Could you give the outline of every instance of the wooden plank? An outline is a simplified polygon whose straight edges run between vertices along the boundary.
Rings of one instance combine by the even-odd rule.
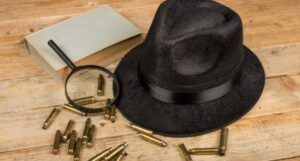
[[[245,18],[246,24],[245,23],[246,36],[245,40],[247,45],[254,48],[257,47],[254,50],[259,56],[265,53],[269,55],[262,58],[267,64],[264,63],[267,71],[267,76],[271,77],[281,75],[291,75],[300,73],[297,61],[299,58],[297,52],[300,49],[299,44],[293,44],[274,46],[277,44],[299,42],[297,34],[300,33],[298,28],[299,26],[297,19],[298,12],[288,12],[287,15],[270,15],[270,14],[258,16],[253,18]],[[0,69],[0,80],[37,76],[44,75],[46,73],[41,67],[37,66],[35,62],[24,55],[28,54],[23,44],[12,47],[14,49],[0,50],[0,65],[4,67]],[[41,14],[40,19],[34,18],[22,19],[4,23],[0,21],[0,33],[7,33],[9,38],[6,41],[6,35],[2,36],[5,43],[9,43],[12,38],[12,34],[16,34],[15,36],[24,38],[22,37],[31,32],[65,19],[58,16],[58,18],[44,18]],[[148,4],[141,11],[141,2],[136,2],[132,9],[121,9],[124,15],[141,28],[142,28],[143,32],[147,32],[149,26],[157,6],[151,7],[146,7],[152,5]],[[115,8],[124,8],[129,6],[115,0],[115,3],[119,3]],[[273,54],[275,50],[279,50],[276,57],[270,57],[269,53]],[[275,1],[274,6],[286,4],[281,1]],[[78,4],[70,4],[66,2],[66,6],[70,5],[70,8],[77,6]],[[2,48],[12,48],[7,44],[3,44]],[[257,2],[257,5],[262,5],[266,6],[265,2]],[[12,33],[4,30],[12,30],[9,26],[14,26]],[[245,4],[237,4],[242,6],[240,10],[245,9]],[[268,46],[268,44],[273,47],[265,47],[261,48],[260,46],[264,45]],[[283,67],[282,69],[278,63],[279,59]],[[6,69],[11,69],[10,73],[6,72]],[[276,28],[271,31],[275,33],[270,33],[271,28]],[[292,61],[288,58],[293,55]],[[32,25],[36,27],[36,28],[29,27]],[[255,14],[260,11],[255,10]],[[29,14],[32,15],[40,15],[38,14]],[[295,30],[295,32],[289,31],[291,30]],[[290,35],[288,39],[285,37]],[[286,48],[289,50],[284,50]]]
[[[293,157],[285,159],[273,160],[276,161],[300,161],[300,157],[299,156],[297,157]]]
[[[274,47],[270,47],[258,49],[253,49],[254,53],[258,56],[264,67],[266,74],[267,77],[272,77],[290,75],[295,75],[300,74],[300,53],[299,55],[300,48],[300,44],[291,44],[289,45],[283,45]]]
[[[300,65],[299,63],[300,59],[300,55],[298,51],[300,50],[300,44],[288,44],[290,45],[285,45],[263,48],[257,49],[253,49],[254,53],[258,56],[262,63],[266,72],[266,77],[272,77],[288,75],[296,75],[300,73]],[[47,75],[47,72],[35,61],[31,58],[28,52],[24,47],[23,49],[0,50],[0,66],[1,64],[0,73],[0,81],[5,80],[23,78],[37,76]],[[127,52],[132,48],[137,45],[140,41],[136,41],[138,42],[128,45],[124,46],[114,46],[107,49],[110,52],[114,52],[121,55]],[[145,34],[142,36],[145,37]]]
[[[282,77],[282,79],[285,83],[288,89],[294,93],[295,95],[299,97],[300,100],[300,75],[295,75],[297,76]]]
[[[76,2],[70,1],[65,1],[61,3],[49,2],[51,4],[43,3],[37,0],[36,4],[30,5],[23,5],[23,7],[15,7],[13,3],[3,9],[12,16],[7,16],[7,14],[0,15],[0,23],[0,48],[10,48],[21,42],[24,36],[33,31],[35,31],[73,16],[77,15],[87,10],[109,2],[106,1],[94,1],[89,3],[85,1],[80,1]],[[286,1],[284,0],[277,0],[270,3],[267,1],[261,1],[237,3],[232,3],[232,1],[221,0],[220,2],[225,4],[237,11],[245,22],[246,43],[251,47],[261,47],[265,45],[271,46],[275,45],[273,40],[261,35],[263,35],[258,31],[268,31],[267,35],[273,36],[269,34],[272,29],[272,33],[281,33],[280,38],[276,39],[276,45],[284,44],[283,40],[287,40],[290,32],[286,31],[292,28],[297,28],[295,35],[299,29],[299,22],[297,18],[299,14],[299,1],[295,0]],[[162,0],[154,0],[145,2],[143,1],[134,1],[132,0],[128,2],[120,1],[118,2],[114,1],[109,3],[111,5],[124,15],[135,23],[134,19],[138,18],[140,21],[137,25],[142,28],[148,29],[149,25],[145,18],[150,18],[151,20],[158,6]],[[293,39],[289,39],[290,44],[299,42],[298,36]],[[140,25],[138,24],[146,21],[146,25]],[[259,26],[252,29],[248,29],[252,26]],[[31,8],[35,6],[36,10],[31,10]],[[282,10],[282,8],[289,8],[289,10]],[[253,24],[247,27],[248,23]],[[13,29],[7,26],[14,26]],[[248,31],[252,33],[249,35]]]
[[[29,10],[29,8],[20,8],[23,10],[24,14],[19,14],[23,12],[22,11],[14,12],[18,15],[13,16],[13,14],[9,20],[4,20],[0,18],[0,48],[5,49],[10,49],[18,47],[19,44],[23,42],[23,37],[33,32],[52,25],[71,17],[78,15],[86,11],[107,3],[99,3],[99,4],[91,6],[84,4],[88,2],[84,1],[84,3],[74,4],[65,4],[66,6],[57,4],[52,6],[45,6],[41,8],[37,8],[34,10]],[[109,3],[111,6],[139,27],[143,32],[147,31],[149,27],[155,13],[157,6],[152,3],[147,2],[142,5],[142,1],[130,1],[132,2],[117,4]],[[10,28],[9,26],[14,26],[14,28]],[[11,16],[6,16],[6,18]]]
[[[51,94],[48,92],[40,92],[34,93],[34,91],[29,91],[28,89],[24,89],[24,91],[19,91],[16,99],[12,97],[3,101],[1,99],[0,102],[8,103],[5,105],[0,105],[1,109],[0,126],[2,136],[11,136],[9,137],[0,137],[1,142],[0,151],[10,151],[19,149],[32,148],[36,146],[48,146],[52,136],[55,132],[56,129],[64,130],[67,122],[70,119],[76,120],[78,129],[82,128],[85,118],[63,110],[53,125],[48,131],[41,130],[42,124],[54,107],[41,106],[42,103],[46,104],[56,104],[65,102],[63,94],[63,90],[59,92],[60,95]],[[279,78],[274,78],[268,80],[262,97],[258,103],[244,118],[251,118],[284,113],[288,113],[300,111],[300,99],[292,93],[287,87],[285,83]],[[104,124],[105,126],[101,127],[101,132],[97,134],[97,138],[104,138],[132,134],[131,130],[125,127],[127,121],[118,113],[118,121],[114,124],[107,124],[107,121],[104,121],[101,116],[97,116],[93,117],[93,120],[97,126]],[[45,96],[46,98],[41,100],[37,99],[33,100],[32,97],[37,98],[37,96]],[[44,85],[40,85],[36,82],[32,82],[33,85],[45,87]],[[48,86],[46,89],[52,89],[52,86]],[[58,93],[55,89],[53,93]],[[16,87],[16,89],[20,89],[20,87]],[[23,99],[19,97],[24,96]],[[25,100],[31,100],[28,102]],[[28,140],[25,143],[24,140]]]
[[[247,161],[259,160],[260,161],[274,160],[284,158],[300,155],[300,126],[298,126],[300,122],[300,111],[296,112],[258,117],[242,119],[229,127],[228,149],[226,157],[212,156],[193,156],[193,160],[210,160],[217,161],[221,160],[240,161],[240,160]],[[178,138],[160,137],[167,141],[169,144],[167,148],[161,148],[157,146],[141,140],[138,135],[133,132],[130,134],[119,136],[113,136],[113,132],[111,137],[102,138],[97,140],[94,148],[90,150],[84,148],[82,159],[86,160],[105,148],[112,146],[115,146],[123,142],[127,142],[129,145],[126,150],[129,154],[127,160],[136,161],[142,160],[145,161],[165,161],[169,160],[180,161],[182,160],[177,148],[177,146],[180,142],[184,142],[188,148],[197,147],[210,147],[217,146],[219,139],[219,131],[197,137],[183,138]],[[51,154],[51,146],[53,137],[50,136],[48,145],[39,147],[15,151],[0,153],[0,160],[5,161],[11,161],[16,160],[21,161],[30,160],[34,161],[41,160],[47,161],[58,160],[70,160],[73,158],[66,154],[66,148],[62,147],[60,155],[55,156]],[[99,128],[98,126],[99,133],[106,133],[108,129]],[[123,127],[118,125],[118,129],[115,129],[117,134]],[[54,129],[46,132],[49,133],[54,134]],[[35,138],[36,135],[31,137],[38,141],[39,139]],[[36,131],[42,131],[39,127]],[[30,139],[25,141],[31,142]]]
[[[43,76],[24,78],[12,80],[7,80],[1,81],[0,86],[1,91],[0,96],[0,105],[1,107],[0,112],[6,112],[32,108],[52,106],[62,104],[66,102],[64,98],[63,87],[58,85],[54,79],[47,75]],[[265,67],[268,76],[277,76],[285,73],[282,71],[288,71],[292,73],[297,73],[300,68],[298,58],[300,61],[300,56],[297,52],[300,48],[299,46],[293,47],[294,46],[283,49],[282,48],[276,49],[270,49],[262,50],[257,52]],[[11,70],[10,74],[12,78],[19,73],[26,72],[21,70]],[[38,74],[42,69],[38,68],[31,73]],[[20,65],[26,68],[26,61],[23,65],[21,64],[17,64],[21,61],[16,61],[16,64]],[[111,69],[115,67],[118,63],[115,63],[110,66]],[[7,70],[0,70],[4,76]],[[8,66],[13,68],[14,64]],[[3,60],[8,62],[13,63],[8,60]],[[263,56],[267,54],[267,58]],[[19,74],[23,77],[25,75]],[[271,97],[270,100],[274,100]],[[13,72],[17,72],[13,74]]]

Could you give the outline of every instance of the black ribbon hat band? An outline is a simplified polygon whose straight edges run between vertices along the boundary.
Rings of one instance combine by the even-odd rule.
[[[217,86],[199,91],[191,93],[184,93],[171,91],[171,90],[160,87],[148,81],[142,73],[138,66],[138,77],[141,84],[148,93],[153,97],[161,101],[169,103],[180,104],[198,104],[211,101],[219,98],[225,95],[230,92],[239,81],[241,76],[241,71],[239,72],[233,77],[229,80]]]

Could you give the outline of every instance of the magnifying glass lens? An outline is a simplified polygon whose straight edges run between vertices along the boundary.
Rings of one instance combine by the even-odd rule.
[[[66,83],[66,93],[69,97],[72,102],[73,103],[79,106],[87,108],[95,109],[102,108],[109,106],[110,106],[111,102],[114,102],[115,98],[113,90],[113,84],[115,80],[114,79],[111,75],[103,70],[92,68],[84,68],[86,69],[82,69],[78,70],[71,75],[70,76]]]

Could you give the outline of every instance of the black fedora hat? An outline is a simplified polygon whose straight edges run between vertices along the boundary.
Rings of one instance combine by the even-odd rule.
[[[243,33],[242,22],[238,14],[222,4],[209,0],[168,0],[161,4],[156,14],[145,41],[127,54],[120,62],[115,72],[120,82],[121,92],[117,105],[122,114],[129,120],[139,125],[152,130],[159,134],[169,136],[190,136],[204,133],[219,129],[237,120],[247,113],[257,102],[264,88],[265,78],[264,70],[258,58],[248,48],[243,45]]]

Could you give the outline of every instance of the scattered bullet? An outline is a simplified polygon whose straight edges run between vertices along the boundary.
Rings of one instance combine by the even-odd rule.
[[[93,140],[95,133],[95,129],[96,129],[95,125],[92,125],[89,130],[88,138],[87,143],[87,148],[92,148],[93,144]]]
[[[89,131],[91,124],[91,118],[88,118],[85,123],[85,125],[82,138],[82,142],[85,143],[87,142],[88,138]]]
[[[70,139],[68,147],[68,154],[73,155],[75,150],[76,138],[76,132],[77,131],[73,130],[70,136]]]
[[[221,132],[221,136],[219,148],[219,154],[221,155],[225,155],[225,154],[227,147],[228,132],[228,128],[222,128]]]
[[[74,161],[79,161],[80,159],[80,155],[82,143],[82,139],[80,138],[78,138],[76,142],[74,156]]]
[[[168,144],[164,141],[153,136],[151,136],[144,134],[141,133],[140,136],[145,140],[153,143],[158,145],[162,147],[166,147],[167,145]]]
[[[192,149],[189,149],[188,152],[189,154],[196,155],[215,155],[219,154],[218,150],[220,149],[217,148],[196,148]]]
[[[58,129],[57,132],[56,132],[54,141],[53,150],[52,149],[53,154],[58,154],[60,145],[61,143],[61,136],[62,138],[61,133]]]
[[[91,161],[101,161],[103,158],[104,157],[108,155],[110,152],[111,154],[112,148],[109,148],[105,150],[96,155],[90,159],[88,160]]]
[[[46,120],[43,125],[43,129],[47,129],[49,126],[50,128],[50,126],[53,122],[57,116],[60,112],[60,110],[55,108],[54,108],[51,113]]]
[[[66,128],[62,137],[62,141],[65,142],[67,141],[70,135],[70,133],[75,123],[73,120],[70,120],[68,123],[67,127]]]
[[[120,145],[113,150],[112,151],[112,152],[108,154],[108,155],[103,158],[104,161],[110,161],[112,159],[118,154],[122,151],[124,150],[124,149],[127,145],[128,144],[124,143]]]
[[[184,157],[185,161],[192,161],[192,159],[187,150],[184,144],[182,144],[182,143],[178,145]]]
[[[129,123],[128,126],[137,131],[141,133],[149,135],[153,135],[153,131],[149,130],[139,126],[135,125],[131,123]]]
[[[82,116],[86,116],[87,114],[83,112],[82,112],[79,110],[75,108],[71,105],[69,104],[65,104],[64,106],[63,104],[63,108],[71,112],[78,114]]]

